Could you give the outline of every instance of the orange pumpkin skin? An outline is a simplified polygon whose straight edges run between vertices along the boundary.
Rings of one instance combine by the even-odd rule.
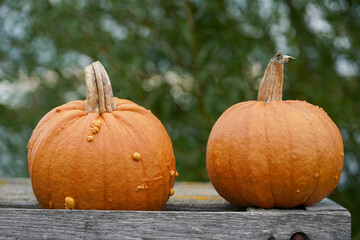
[[[339,180],[343,165],[343,145],[341,136],[337,127],[324,111],[320,108],[303,101],[289,101],[272,101],[268,103],[261,101],[249,101],[236,104],[224,112],[216,122],[208,139],[207,152],[207,172],[213,185],[220,195],[234,205],[243,206],[256,206],[264,208],[280,207],[289,208],[301,205],[311,205],[320,201],[331,193],[335,188]]]
[[[29,142],[28,151],[28,165],[34,194],[42,208],[49,208],[64,209],[66,197],[73,201],[68,208],[83,209],[136,210],[161,210],[167,201],[173,186],[175,177],[169,173],[175,170],[175,160],[171,141],[165,129],[159,120],[149,111],[130,101],[114,98],[116,110],[109,113],[89,113],[85,112],[86,101],[73,101],[52,110],[44,116],[35,129]],[[101,120],[101,126],[91,141],[86,140],[94,120]]]

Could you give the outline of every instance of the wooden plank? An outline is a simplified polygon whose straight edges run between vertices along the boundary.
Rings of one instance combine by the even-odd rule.
[[[204,211],[208,212],[231,211],[246,211],[246,208],[242,208],[234,206],[229,203],[212,203],[206,204],[199,202],[201,203],[186,203],[168,202],[163,209],[163,211]],[[0,202],[0,209],[3,208],[7,208],[28,209],[39,209],[39,206],[37,202],[22,201],[16,202],[18,201],[14,202]]]
[[[32,202],[37,202],[32,190],[30,179],[26,178],[0,178],[0,202],[4,202],[21,201],[25,202],[29,201]]]
[[[0,178],[0,239],[12,238],[40,238],[81,239],[85,238],[94,239],[102,238],[131,239],[169,239],[173,238],[202,239],[268,239],[273,236],[277,239],[290,239],[290,236],[296,232],[305,232],[310,239],[350,239],[351,220],[349,212],[343,207],[328,199],[309,207],[301,207],[294,209],[284,209],[238,208],[228,203],[218,195],[210,183],[177,182],[174,187],[176,192],[174,196],[170,198],[163,211],[153,212],[119,211],[73,211],[38,209],[38,204],[33,194],[29,179],[14,179]]]
[[[333,201],[331,199],[325,198],[320,202],[310,206],[299,206],[295,208],[291,209],[292,210],[297,210],[316,211],[348,211],[347,209]],[[290,210],[288,209],[282,209],[278,208],[272,209],[266,209],[250,207],[251,208],[247,208],[247,211],[275,211]]]
[[[330,199],[326,198],[320,202],[310,206],[305,207],[306,210],[309,211],[346,211],[348,210]]]
[[[227,203],[224,199],[220,197],[212,186],[209,182],[200,183],[188,182],[176,182],[174,187],[175,189],[175,195],[169,199],[172,202],[176,202],[180,203],[187,202],[201,203],[205,204],[210,203]],[[26,178],[0,178],[0,202],[22,201],[23,202],[37,202],[32,190],[30,179]]]
[[[194,212],[172,211],[143,212],[121,211],[45,210],[2,208],[0,212],[0,239],[14,238],[27,239],[53,238],[66,239],[178,239],[182,238],[191,239],[268,239],[272,236],[276,239],[290,239],[290,236],[296,232],[304,232],[311,239],[350,239],[350,214],[345,211],[340,211],[336,214],[332,211],[315,212],[309,211],[278,211],[252,212]]]
[[[7,202],[3,201],[5,202],[0,202],[0,209],[3,208],[10,208],[27,209],[39,209],[39,205],[38,202],[22,201],[11,201]]]
[[[236,211],[245,209],[239,208],[232,205],[219,196],[215,190],[209,182],[202,183],[184,182],[176,182],[174,187],[175,189],[175,195],[170,198],[164,209],[166,211],[200,211],[198,210],[207,211],[223,211],[232,210]],[[32,191],[30,180],[25,178],[0,178],[0,208],[24,208],[31,209],[38,208],[38,203]]]
[[[175,189],[175,195],[170,198],[163,210],[168,211],[180,211],[178,210],[187,211],[245,211],[246,209],[233,206],[219,196],[213,187],[209,182],[198,183],[190,182],[176,182],[174,187]],[[38,204],[31,187],[30,179],[26,178],[0,178],[0,208],[38,208]],[[307,211],[346,211],[348,210],[329,199],[326,199],[314,205],[305,208]],[[263,209],[253,208],[248,208],[247,211],[264,211]],[[302,206],[298,209],[304,209]],[[273,211],[271,209],[266,211]]]

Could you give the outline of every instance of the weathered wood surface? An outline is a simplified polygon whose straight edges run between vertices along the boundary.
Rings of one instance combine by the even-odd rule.
[[[38,204],[32,192],[29,179],[8,179],[0,178],[0,239],[46,239],[50,238],[65,239],[99,239],[268,239],[272,236],[276,239],[289,239],[295,232],[303,232],[311,239],[350,239],[351,221],[349,212],[344,208],[328,199],[310,207],[294,209],[273,209],[267,210],[256,208],[249,208],[245,209],[232,206],[219,196],[209,183],[176,183],[175,188],[176,193],[169,201],[163,211],[153,212],[118,211],[49,210],[45,209],[38,209]]]

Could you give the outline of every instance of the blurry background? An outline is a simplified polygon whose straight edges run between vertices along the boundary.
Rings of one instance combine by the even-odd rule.
[[[73,1],[69,0],[27,1],[1,0],[0,5],[0,176],[13,177],[28,177],[26,145],[34,128],[43,115],[56,106],[75,99],[85,99],[86,91],[82,73],[83,67],[99,59],[105,67],[111,79],[115,96],[129,99],[151,110],[164,124],[172,140],[181,180],[208,181],[205,166],[205,154],[207,139],[213,125],[222,112],[237,102],[256,99],[259,84],[268,61],[279,50],[297,58],[285,65],[284,99],[300,99],[321,106],[339,127],[344,141],[345,151],[345,165],[338,188],[330,197],[350,210],[352,214],[354,239],[360,239],[360,125],[360,68],[360,2],[346,0],[309,1],[291,0],[278,1],[272,0],[162,1],[158,0],[146,1]]]

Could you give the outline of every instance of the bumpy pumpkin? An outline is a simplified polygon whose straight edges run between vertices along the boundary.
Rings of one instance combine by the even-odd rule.
[[[342,140],[339,130],[323,109],[303,101],[282,100],[283,65],[290,57],[278,53],[274,58],[270,60],[260,86],[257,101],[249,101],[236,104],[225,111],[214,125],[208,140],[207,151],[207,169],[208,175],[213,185],[220,195],[234,205],[243,206],[255,206],[265,208],[280,207],[289,208],[301,205],[311,205],[320,201],[331,193],[337,185],[342,170],[344,153]]]
[[[41,208],[70,209],[145,210],[161,210],[167,201],[170,195],[174,194],[173,184],[176,175],[175,162],[171,140],[161,122],[148,110],[128,100],[113,98],[110,81],[104,68],[98,61],[85,68],[84,74],[87,87],[87,101],[74,101],[67,103],[52,110],[43,117],[34,130],[28,145],[28,164],[33,190]]]

